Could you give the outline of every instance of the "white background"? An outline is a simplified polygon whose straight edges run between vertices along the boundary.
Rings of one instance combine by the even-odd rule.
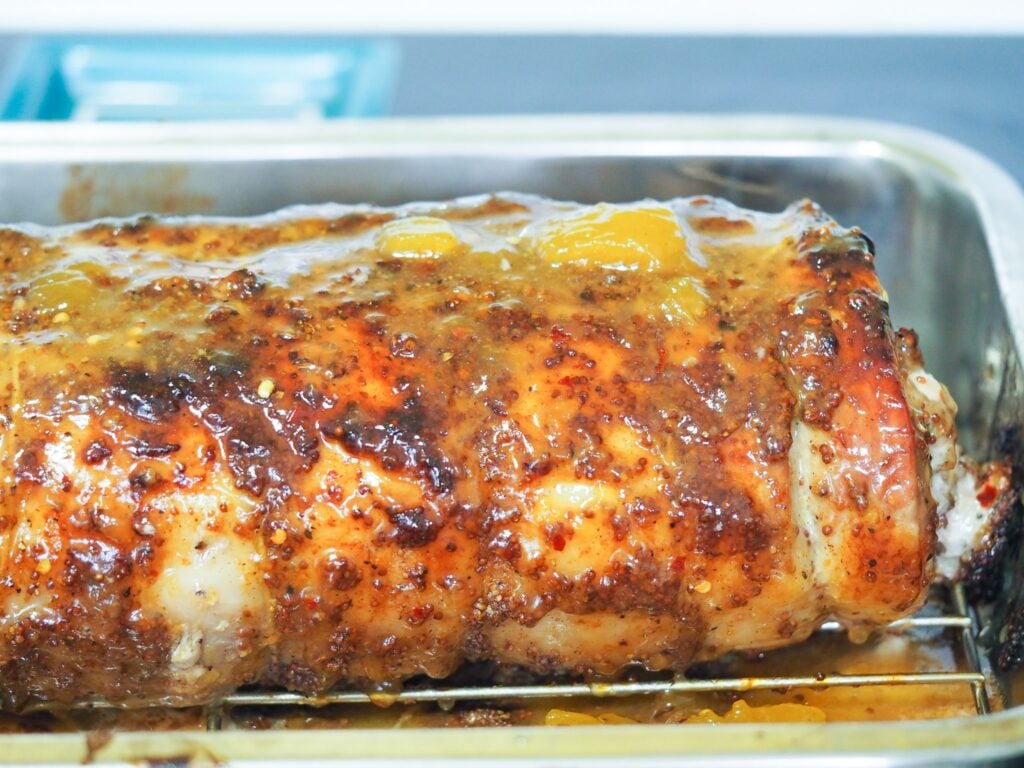
[[[275,0],[0,0],[0,31],[104,32],[111,31],[322,33],[374,32],[419,33],[540,33],[671,34],[675,33],[806,34],[1019,34],[1024,32],[1024,0],[816,0],[599,0]]]

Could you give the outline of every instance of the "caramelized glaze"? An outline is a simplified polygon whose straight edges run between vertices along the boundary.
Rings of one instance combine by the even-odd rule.
[[[926,447],[903,393],[904,375],[868,241],[804,201],[779,214],[757,214],[708,197],[589,208],[512,195],[394,209],[303,207],[253,220],[143,218],[48,230],[26,227],[0,230],[4,365],[0,550],[0,695],[8,708],[34,700],[199,703],[252,681],[308,691],[448,674],[468,659],[524,666],[537,672],[612,674],[630,663],[676,669],[735,650],[770,648],[803,640],[827,617],[870,628],[911,612],[924,600],[935,544],[934,506],[927,491]]]

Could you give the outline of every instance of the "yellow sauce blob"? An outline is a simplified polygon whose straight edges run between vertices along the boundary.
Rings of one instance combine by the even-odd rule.
[[[663,287],[663,298],[658,306],[665,318],[672,322],[681,322],[692,323],[701,317],[707,309],[709,298],[707,291],[703,284],[695,277],[687,276],[667,281]]]
[[[545,715],[544,725],[551,726],[592,725],[627,724],[638,724],[637,720],[611,713],[601,713],[594,715],[559,709],[551,709]]]
[[[461,244],[451,224],[441,219],[423,216],[397,219],[382,226],[376,238],[376,247],[383,255],[401,258],[434,258],[448,256],[456,252]]]
[[[615,270],[652,272],[666,265],[677,265],[686,258],[686,243],[674,213],[667,208],[656,206],[625,207],[608,204],[599,204],[565,216],[549,219],[540,223],[533,234],[527,233],[537,254],[554,266],[573,264],[584,266],[592,264]]]
[[[744,723],[789,723],[800,722],[819,723],[827,721],[825,712],[817,707],[803,704],[786,703],[757,706],[751,706],[741,699],[735,702],[727,712],[721,715],[707,708],[686,719],[686,723],[707,724]]]
[[[93,278],[104,276],[105,272],[102,267],[86,262],[71,265],[66,268],[47,272],[33,281],[28,292],[28,301],[39,312],[51,313],[71,312],[88,309],[96,291]]]
[[[727,712],[721,715],[710,709],[702,710],[683,721],[690,724],[763,723],[819,723],[827,721],[825,712],[818,707],[804,704],[786,703],[752,706],[742,699],[735,702]],[[642,721],[609,712],[603,712],[592,714],[582,712],[552,708],[545,713],[544,724],[548,726],[603,725],[636,724]]]

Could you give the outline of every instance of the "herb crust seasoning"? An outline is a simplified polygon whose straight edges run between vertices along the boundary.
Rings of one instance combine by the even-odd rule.
[[[4,708],[99,699],[125,704],[206,702],[250,682],[308,691],[448,675],[465,661],[488,661],[544,673],[614,674],[627,664],[676,669],[735,650],[768,648],[803,640],[827,617],[863,630],[915,611],[936,575],[955,579],[1011,495],[1005,466],[973,467],[959,457],[949,393],[922,369],[913,334],[891,330],[870,241],[803,201],[778,214],[755,213],[709,198],[586,207],[523,196],[505,195],[399,208],[302,207],[255,219],[133,219],[49,229],[27,226],[0,230],[3,365],[0,386],[0,699]]]

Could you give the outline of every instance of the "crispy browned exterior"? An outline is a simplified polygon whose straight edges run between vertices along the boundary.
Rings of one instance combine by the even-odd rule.
[[[535,670],[610,674],[630,662],[675,669],[736,649],[766,648],[805,638],[826,616],[871,627],[913,611],[923,598],[935,545],[933,505],[925,485],[926,446],[914,427],[869,242],[805,202],[771,217],[705,198],[674,202],[687,252],[632,271],[585,259],[551,262],[524,225],[575,209],[524,196],[415,209],[451,223],[459,243],[439,254],[404,254],[380,245],[380,226],[411,211],[332,208],[248,221],[138,219],[54,231],[2,230],[4,344],[2,490],[0,501],[0,696],[9,708],[32,700],[203,701],[251,681],[308,691],[449,673],[468,659],[520,664]],[[680,276],[691,276],[698,291],[673,298]]]

